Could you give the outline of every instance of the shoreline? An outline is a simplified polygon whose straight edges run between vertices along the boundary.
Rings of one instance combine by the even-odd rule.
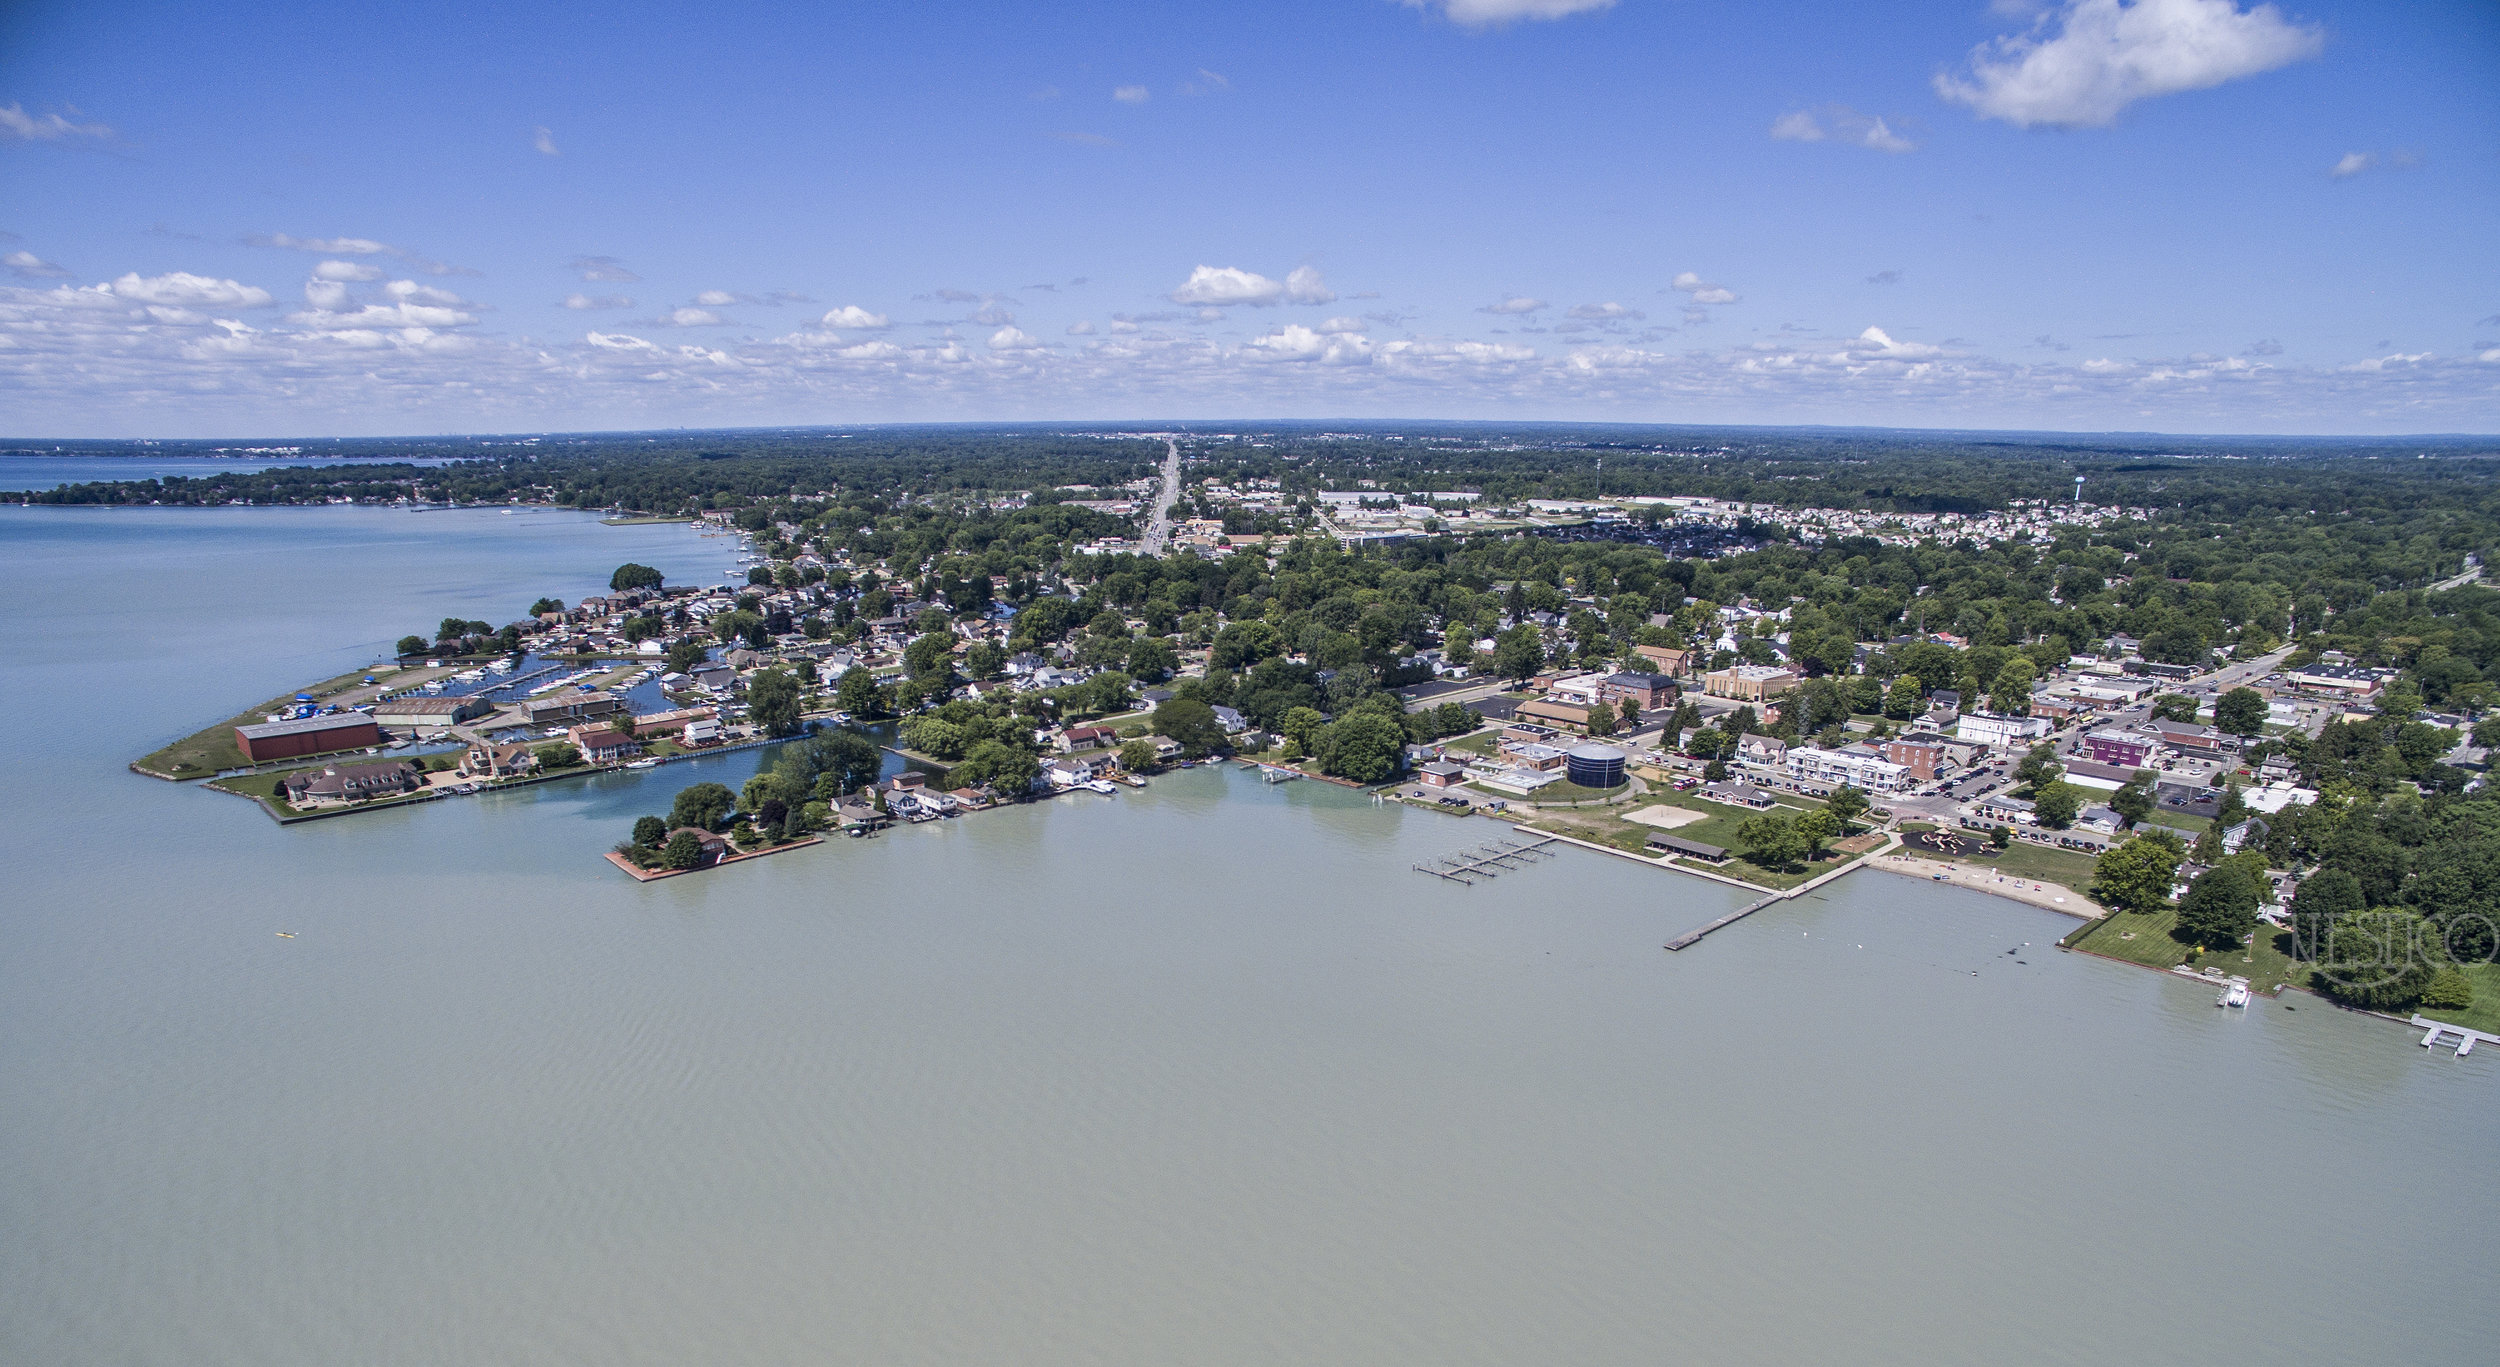
[[[2074,917],[2087,922],[2101,919],[2108,912],[2079,891],[2057,884],[2013,878],[1993,871],[1982,873],[1951,861],[1933,860],[1886,851],[1872,854],[1864,861],[1884,872],[1925,881],[1937,881]]]

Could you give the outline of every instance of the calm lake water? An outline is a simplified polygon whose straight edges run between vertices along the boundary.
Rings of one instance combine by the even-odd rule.
[[[755,754],[281,830],[243,801],[129,775],[128,757],[450,614],[501,621],[542,593],[574,599],[628,558],[705,581],[729,571],[730,542],[552,514],[0,509],[0,668],[10,889],[0,908],[0,1361],[35,1364],[1475,1363],[2470,1363],[2490,1352],[2500,1059],[2427,1057],[2403,1031],[2302,1000],[2225,1013],[2198,986],[2049,949],[2070,921],[1978,895],[1864,872],[1671,956],[1660,942],[1737,901],[1732,891],[1580,852],[1469,890],[1421,877],[1409,864],[1500,833],[1490,822],[1385,808],[1315,782],[1269,788],[1217,769],[789,854],[709,875],[635,886],[599,853],[698,776],[742,782]]]

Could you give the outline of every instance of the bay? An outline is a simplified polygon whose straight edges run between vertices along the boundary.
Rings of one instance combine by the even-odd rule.
[[[2066,918],[1963,891],[1863,872],[1669,956],[1660,942],[1743,901],[1736,891],[1580,851],[1469,889],[1409,870],[1501,828],[1215,769],[813,848],[694,877],[636,886],[599,859],[632,821],[699,777],[742,782],[757,753],[281,829],[243,801],[131,775],[127,758],[289,685],[349,668],[445,615],[504,621],[541,594],[578,598],[628,558],[707,583],[731,572],[732,542],[557,513],[0,509],[1,822],[12,874],[0,908],[0,1361],[40,1363],[1463,1362],[2470,1362],[2496,1326],[2479,1268],[2499,1206],[2481,1175],[2500,1116],[2490,1059],[2428,1057],[2400,1030],[2298,998],[2225,1013],[2195,984],[2050,949]]]

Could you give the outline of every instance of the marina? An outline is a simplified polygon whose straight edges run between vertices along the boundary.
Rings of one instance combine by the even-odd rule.
[[[1555,837],[1545,836],[1526,842],[1499,840],[1435,860],[1413,864],[1413,869],[1464,885],[1534,864],[1553,857],[1548,847],[1559,843]]]

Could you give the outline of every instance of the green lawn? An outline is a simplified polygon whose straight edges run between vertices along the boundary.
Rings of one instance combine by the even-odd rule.
[[[1677,837],[1733,850],[1741,847],[1735,831],[1757,812],[1682,795],[1654,795],[1606,808],[1557,808],[1536,812],[1527,823],[1531,828],[1569,835],[1642,856],[1653,856],[1646,839],[1662,829],[1622,819],[1618,813],[1660,804],[1705,813],[1705,819],[1668,831]],[[1775,870],[1756,865],[1740,856],[1717,866],[1693,863],[1689,866],[1778,890],[1796,886],[1862,856],[1831,853],[1796,870]]]
[[[358,686],[367,671],[361,669],[305,688],[299,688],[144,756],[136,762],[139,769],[150,774],[177,779],[205,778],[227,768],[244,767],[248,762],[237,745],[233,728],[264,722],[273,713],[288,712],[296,706],[295,695],[300,691],[320,700]]]
[[[2460,1010],[2420,1010],[2425,1017],[2500,1035],[2500,964],[2483,963],[2461,966],[2464,973],[2473,982],[2474,996],[2470,1005]]]
[[[1904,851],[1919,858],[1942,859],[1976,863],[2000,870],[2008,875],[2059,884],[2079,893],[2087,893],[2093,880],[2096,857],[2076,851],[2028,844],[2018,840],[2006,850],[1989,859],[1967,854],[1956,857],[1913,847]],[[1957,832],[1967,838],[1979,833]],[[1981,835],[1978,843],[1984,848],[1985,838]]]
[[[2219,968],[2226,974],[2247,977],[2256,991],[2272,993],[2284,986],[2306,983],[2308,970],[2288,953],[2288,933],[2261,923],[2253,944],[2237,949],[2196,951],[2170,935],[2176,912],[2166,909],[2152,913],[2114,912],[2071,933],[2063,943],[2074,948],[2164,970],[2184,963]]]

